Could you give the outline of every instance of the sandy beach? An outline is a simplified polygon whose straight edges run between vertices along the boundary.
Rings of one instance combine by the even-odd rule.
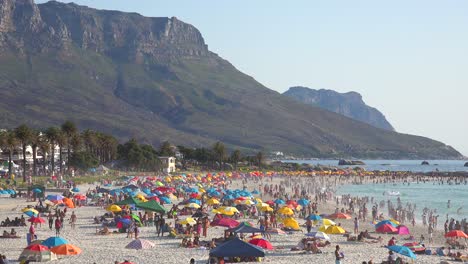
[[[188,263],[192,257],[198,263],[207,263],[209,250],[200,248],[180,248],[181,239],[165,237],[156,237],[155,227],[141,227],[140,238],[154,242],[156,246],[152,249],[138,250],[125,249],[126,245],[131,242],[132,238],[126,238],[126,234],[96,235],[96,229],[102,227],[93,223],[93,217],[102,215],[106,212],[103,207],[86,206],[69,210],[61,236],[84,251],[80,255],[62,257],[53,263],[113,263],[117,261],[121,262],[128,260],[137,263]],[[290,263],[334,263],[335,259],[333,254],[335,245],[339,244],[345,256],[342,263],[361,263],[372,259],[376,264],[387,258],[388,250],[382,246],[394,235],[382,235],[383,243],[374,244],[359,242],[349,242],[341,235],[331,235],[331,245],[322,249],[323,254],[307,254],[289,250],[297,245],[306,232],[304,227],[302,232],[294,232],[284,235],[272,235],[270,241],[275,249],[268,252],[263,262],[283,264]],[[15,229],[22,238],[16,239],[0,239],[0,254],[5,254],[10,259],[16,261],[21,252],[26,245],[26,235],[29,227],[19,227]],[[0,198],[0,219],[3,220],[7,217],[13,218],[21,216],[21,209],[28,205],[35,205],[35,203],[27,203],[25,199]],[[414,263],[439,263],[450,258],[444,257],[418,255]],[[42,224],[37,230],[38,239],[45,239],[55,235],[55,231],[48,228],[47,224]],[[425,244],[430,248],[435,248],[444,245],[443,231],[436,230],[434,234],[435,242],[430,245]],[[222,236],[224,228],[212,227],[208,229],[208,237],[200,240],[209,241],[213,238]],[[335,207],[333,202],[319,204],[319,213],[330,213],[334,212]],[[417,239],[422,234],[427,235],[427,229],[421,226],[410,228],[413,236]],[[71,211],[75,211],[77,218],[76,229],[71,229],[68,220]],[[338,220],[347,231],[353,231],[353,220]],[[360,230],[374,231],[374,227],[369,223],[361,222]],[[241,182],[236,180],[230,188],[242,188]],[[259,186],[248,182],[247,187],[250,191]],[[402,238],[407,236],[397,237],[399,244],[407,243]],[[80,186],[80,190],[86,190],[92,186]],[[272,183],[278,183],[283,179],[275,178]],[[297,218],[300,225],[304,224],[305,220]],[[256,223],[256,219],[245,219]],[[169,218],[168,223],[172,223],[175,221]],[[1,232],[10,228],[0,228]]]

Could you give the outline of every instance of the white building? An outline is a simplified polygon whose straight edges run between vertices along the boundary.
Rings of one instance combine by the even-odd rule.
[[[174,157],[159,157],[163,165],[163,171],[169,173],[175,172],[176,168],[176,158]]]

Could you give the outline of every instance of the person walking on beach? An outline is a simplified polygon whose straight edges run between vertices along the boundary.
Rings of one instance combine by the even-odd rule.
[[[433,233],[434,229],[432,225],[429,225],[428,227],[429,243],[432,244],[433,242]]]
[[[77,217],[74,211],[73,211],[70,218],[70,224],[72,229],[75,229],[75,225],[77,218]]]
[[[59,218],[58,216],[55,220],[55,224],[56,236],[58,237],[60,235],[60,231],[62,227],[62,223],[60,219]]]
[[[340,249],[339,245],[336,245],[336,249],[334,253],[335,253],[335,264],[342,264],[342,261],[341,261],[344,257],[343,253],[339,251],[341,250]]]
[[[354,222],[354,233],[357,234],[359,233],[359,221],[357,217],[355,217]]]
[[[159,223],[159,227],[158,238],[161,234],[161,236],[164,236],[165,220],[163,217],[161,217]]]
[[[52,230],[54,222],[54,218],[51,212],[49,212],[48,217],[48,219],[49,229]]]

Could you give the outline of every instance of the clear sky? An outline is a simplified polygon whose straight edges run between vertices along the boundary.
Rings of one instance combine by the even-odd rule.
[[[427,136],[453,146],[464,154],[468,154],[468,0],[441,0],[347,1],[325,0],[321,1],[305,0],[286,1],[274,0],[242,0],[230,1],[208,0],[76,0],[73,2],[95,8],[137,12],[146,16],[176,17],[197,27],[201,32],[210,49],[231,62],[239,69],[273,90],[283,92],[289,87],[299,85],[314,88],[326,88],[341,92],[356,91],[362,94],[366,103],[380,109],[398,132]]]

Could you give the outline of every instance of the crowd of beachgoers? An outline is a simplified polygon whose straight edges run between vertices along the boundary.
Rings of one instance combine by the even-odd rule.
[[[4,228],[2,242],[11,239],[2,253],[13,262],[19,259],[25,262],[38,256],[31,248],[53,237],[63,238],[67,243],[47,245],[43,247],[44,260],[58,258],[59,263],[154,263],[155,258],[160,263],[204,263],[243,262],[258,261],[264,258],[273,263],[401,263],[413,261],[417,263],[439,263],[443,261],[467,259],[466,240],[467,226],[466,219],[444,219],[443,229],[436,209],[424,208],[421,216],[416,215],[417,204],[386,200],[364,194],[357,196],[336,194],[337,187],[344,184],[387,183],[417,184],[430,181],[436,184],[468,184],[465,177],[433,177],[402,172],[379,175],[364,173],[337,174],[318,172],[270,172],[228,173],[218,172],[214,173],[196,173],[173,176],[127,176],[117,181],[103,180],[95,185],[75,186],[71,180],[68,189],[62,193],[43,193],[39,190],[30,190],[26,197],[0,198],[0,217]],[[238,238],[245,244],[255,245],[251,256],[232,256],[230,252],[222,252],[227,256],[217,255],[223,245]],[[74,251],[77,255],[60,250],[67,245],[82,249]]]

